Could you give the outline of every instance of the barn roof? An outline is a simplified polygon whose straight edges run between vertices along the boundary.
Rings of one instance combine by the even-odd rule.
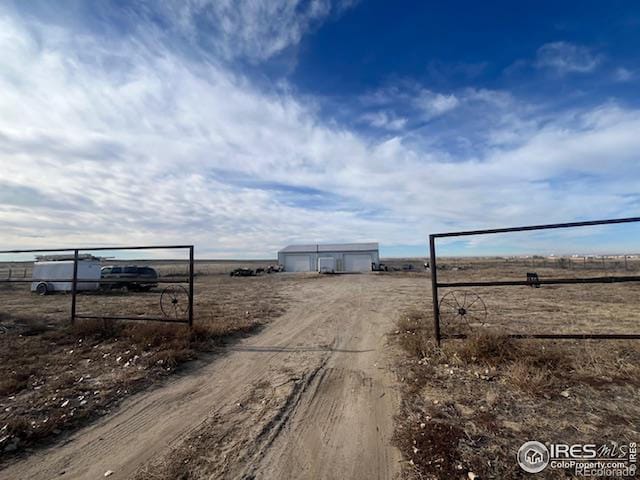
[[[369,251],[377,251],[379,247],[377,243],[373,242],[371,243],[354,243],[332,244],[316,244],[294,245],[290,245],[280,250],[279,253],[305,253],[328,252],[346,252]]]

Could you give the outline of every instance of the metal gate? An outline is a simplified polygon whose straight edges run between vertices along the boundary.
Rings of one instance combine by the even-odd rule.
[[[432,234],[429,237],[430,261],[433,308],[434,334],[437,344],[440,345],[442,339],[453,338],[465,338],[466,334],[441,334],[441,321],[440,302],[444,300],[439,297],[439,288],[474,287],[496,287],[580,284],[632,282],[640,282],[640,276],[605,276],[581,278],[560,278],[542,279],[530,275],[526,280],[499,280],[439,283],[437,277],[436,238],[445,238],[540,230],[545,230],[640,222],[640,217],[626,218],[553,224],[506,228],[452,232]],[[506,336],[513,338],[575,339],[640,339],[640,334],[617,334],[613,333],[601,334],[553,334],[511,334]],[[467,312],[464,306],[456,305],[459,315],[464,316]],[[471,305],[477,305],[477,301],[473,297],[469,302],[476,302]]]
[[[41,279],[12,278],[0,279],[0,283],[30,283],[37,282],[60,283],[71,283],[71,298],[70,321],[73,325],[77,319],[99,319],[152,321],[181,323],[193,326],[194,280],[194,245],[173,245],[171,246],[140,246],[118,247],[99,247],[79,248],[10,250],[0,251],[0,254],[46,253],[59,252],[72,253],[73,265],[73,273],[71,278]],[[78,277],[78,264],[81,259],[80,252],[117,251],[125,250],[188,250],[188,275],[184,278],[156,278],[154,283],[171,285],[163,289],[160,299],[160,309],[163,316],[130,316],[80,315],[76,313],[77,304],[78,284],[83,283],[94,283],[97,279],[84,279]],[[99,284],[122,284],[140,282],[137,278],[111,280],[100,279]],[[187,285],[186,290],[183,285]]]

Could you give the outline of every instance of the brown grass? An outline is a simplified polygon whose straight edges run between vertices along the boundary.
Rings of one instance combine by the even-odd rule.
[[[18,392],[27,387],[27,380],[31,375],[31,371],[27,372],[13,372],[7,377],[0,380],[0,395],[5,396],[12,395]]]
[[[632,342],[517,340],[489,332],[473,335],[464,340],[448,340],[439,349],[433,341],[429,315],[411,311],[398,321],[395,337],[405,356],[398,362],[398,370],[405,385],[401,411],[397,419],[396,442],[408,462],[405,473],[408,478],[462,478],[470,471],[484,478],[520,478],[521,474],[513,459],[518,448],[525,440],[536,439],[543,441],[633,441],[639,431],[640,406],[636,397],[640,381],[640,344]]]
[[[413,421],[405,422],[399,426],[395,434],[396,444],[409,460],[409,470],[419,478],[449,478],[450,472],[459,472],[457,468],[456,447],[465,433],[462,429],[452,424],[435,421],[426,426],[419,418],[414,418]]]
[[[115,338],[121,335],[123,330],[123,325],[112,320],[83,319],[76,322],[71,329],[72,334],[80,338],[107,339]]]
[[[138,322],[125,322],[79,319],[73,327],[68,326],[68,295],[36,296],[23,289],[12,289],[0,294],[6,308],[0,315],[0,324],[4,332],[0,336],[0,426],[6,426],[0,437],[0,453],[3,459],[28,447],[41,445],[106,413],[125,397],[171,373],[185,363],[231,340],[234,336],[248,334],[284,311],[284,301],[278,290],[287,283],[274,278],[231,279],[223,276],[198,278],[200,293],[196,298],[196,321],[192,330],[184,325]],[[133,292],[128,295],[84,295],[79,297],[79,308],[93,313],[116,314],[127,313],[154,314],[153,308],[158,309],[158,294]]]
[[[430,328],[425,320],[424,314],[419,311],[410,311],[399,319],[397,324],[400,344],[403,349],[411,356],[421,358],[427,356],[427,353],[433,350],[433,340],[431,336]]]
[[[519,360],[508,363],[504,370],[504,379],[510,386],[532,396],[538,395],[542,395],[551,391],[554,384],[554,380],[545,369],[531,365],[525,361]]]
[[[517,350],[521,350],[515,341],[506,337],[487,332],[471,336],[463,342],[461,342],[454,347],[454,353],[465,362],[470,363],[483,363],[491,365],[497,365],[506,361],[510,361],[519,356]]]

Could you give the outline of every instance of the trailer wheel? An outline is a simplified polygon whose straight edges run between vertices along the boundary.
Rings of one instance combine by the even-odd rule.
[[[49,289],[46,283],[42,282],[38,284],[36,288],[36,293],[39,295],[43,296],[48,294],[49,293]]]

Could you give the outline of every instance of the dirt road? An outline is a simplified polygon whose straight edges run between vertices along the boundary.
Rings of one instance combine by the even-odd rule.
[[[109,479],[162,478],[189,468],[193,477],[214,478],[299,479],[393,479],[400,470],[400,455],[391,444],[393,414],[397,411],[399,398],[389,366],[390,360],[386,337],[399,313],[424,295],[426,280],[410,276],[380,276],[372,274],[300,279],[288,289],[289,306],[288,311],[258,334],[240,341],[157,389],[134,396],[122,404],[115,413],[80,431],[65,443],[34,454],[0,472],[1,479],[96,479],[113,470]]]

